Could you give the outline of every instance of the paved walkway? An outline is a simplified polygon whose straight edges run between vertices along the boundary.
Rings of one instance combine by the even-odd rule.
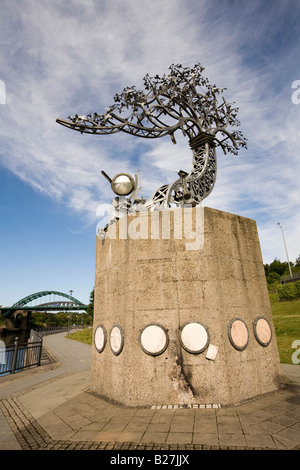
[[[116,450],[193,450],[226,449],[271,449],[275,450],[300,449],[300,365],[282,365],[286,385],[282,390],[238,406],[220,408],[208,407],[175,408],[128,408],[113,404],[96,396],[89,391],[91,359],[91,347],[85,344],[70,340],[63,333],[44,337],[44,345],[51,354],[55,356],[56,362],[11,376],[0,378],[0,450],[91,450],[95,449]]]

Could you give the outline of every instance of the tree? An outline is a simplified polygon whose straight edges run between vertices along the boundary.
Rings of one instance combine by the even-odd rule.
[[[192,168],[189,174],[184,171],[178,173],[180,178],[172,184],[166,184],[160,187],[154,194],[151,200],[145,205],[147,209],[164,205],[168,206],[172,203],[183,205],[184,203],[199,204],[201,200],[208,196],[213,188],[216,176],[216,147],[220,146],[224,153],[237,154],[239,146],[246,147],[246,140],[237,128],[241,124],[237,118],[238,109],[226,101],[223,95],[224,90],[213,85],[202,74],[204,68],[198,63],[192,68],[184,67],[180,64],[170,66],[168,75],[150,77],[148,73],[144,78],[144,90],[137,90],[135,86],[125,87],[122,92],[114,96],[114,104],[108,107],[106,114],[95,114],[69,116],[68,121],[60,118],[56,120],[59,124],[82,133],[94,134],[114,134],[121,131],[139,137],[151,139],[169,136],[175,145],[175,134],[178,130],[188,138],[190,147],[193,153],[193,161]]]
[[[264,264],[265,273],[267,280],[269,284],[274,282],[276,281],[280,282],[282,276],[287,274],[290,275],[289,266],[287,262],[282,262],[277,258],[276,258],[269,264]],[[295,273],[299,271],[300,267],[300,255],[296,258],[295,263],[290,262],[291,268],[293,273]]]
[[[282,276],[288,267],[288,263],[286,262],[281,262],[279,259],[275,258],[273,262],[269,265],[269,273],[270,273],[274,272],[280,274],[278,275]]]
[[[281,276],[276,272],[272,272],[268,274],[266,280],[267,278],[267,283],[269,284],[273,284],[275,281],[276,283],[280,282],[281,278]]]
[[[87,315],[87,316],[91,318],[91,324],[93,320],[94,310],[94,288],[93,290],[90,294],[89,302],[86,313]]]

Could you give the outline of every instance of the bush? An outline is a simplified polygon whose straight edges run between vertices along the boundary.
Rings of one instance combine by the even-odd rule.
[[[296,299],[300,298],[300,281],[298,281],[294,283],[290,283],[278,286],[278,292],[279,300],[282,301],[296,300]]]
[[[272,272],[266,277],[268,285],[270,285],[274,283],[274,282],[278,282],[281,280],[281,276],[278,273]]]

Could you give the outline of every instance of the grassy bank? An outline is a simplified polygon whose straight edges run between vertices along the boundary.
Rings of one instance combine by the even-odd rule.
[[[77,341],[92,345],[93,328],[86,328],[88,329],[83,329],[76,332],[71,333],[69,336],[69,338]]]
[[[279,302],[277,298],[277,294],[270,294],[270,298],[274,324],[281,363],[292,364],[292,355],[295,349],[292,349],[292,343],[296,340],[300,340],[300,300],[289,301],[283,302]],[[86,343],[91,345],[93,338],[93,328],[87,328],[70,334],[71,339]]]
[[[277,302],[277,294],[271,294],[270,297],[274,324],[281,363],[292,364],[292,355],[295,349],[292,349],[292,343],[296,340],[300,340],[300,300],[281,302]]]

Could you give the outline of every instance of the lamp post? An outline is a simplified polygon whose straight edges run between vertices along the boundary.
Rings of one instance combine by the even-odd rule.
[[[69,339],[70,329],[70,305],[69,303],[69,307],[68,322],[68,337]],[[73,290],[71,290],[70,291],[69,290],[70,296],[72,296]]]
[[[277,224],[280,228],[282,232],[282,235],[285,248],[286,254],[287,259],[289,268],[290,276],[291,280],[293,277],[291,268],[288,254],[287,249],[286,243],[284,235],[283,227],[279,224],[281,223],[277,223]]]

